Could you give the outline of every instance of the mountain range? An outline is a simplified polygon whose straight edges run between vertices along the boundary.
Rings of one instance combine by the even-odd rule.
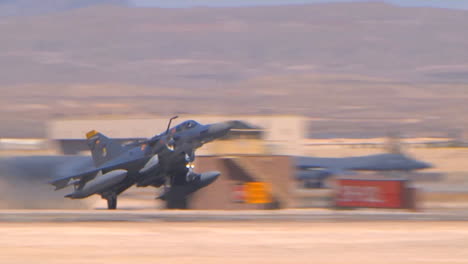
[[[107,0],[94,1],[72,0],[60,1],[62,7],[55,5],[56,1],[5,1],[0,1],[0,68],[0,120],[5,125],[0,128],[0,136],[41,136],[45,134],[44,122],[50,118],[110,114],[117,115],[189,113],[300,114],[319,120],[312,125],[317,131],[355,134],[366,133],[382,134],[390,130],[401,130],[409,133],[439,135],[454,130],[468,130],[466,100],[468,96],[468,33],[468,11],[433,8],[406,8],[380,3],[341,3],[283,6],[224,8],[184,8],[176,9],[129,7],[127,1]],[[18,12],[18,2],[30,7]]]

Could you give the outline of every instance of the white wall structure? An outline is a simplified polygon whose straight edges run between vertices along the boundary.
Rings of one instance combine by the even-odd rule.
[[[44,139],[32,138],[28,139],[20,138],[0,138],[0,150],[40,150],[47,149],[48,147],[48,141]]]
[[[94,129],[112,138],[126,139],[129,138],[148,138],[165,131],[169,117],[162,117],[158,116],[143,118],[120,117],[116,118],[105,116],[107,117],[95,117],[87,119],[62,119],[54,120],[49,123],[48,132],[49,138],[53,140],[84,140],[86,132]],[[250,116],[246,115],[234,116],[192,115],[179,115],[178,119],[174,120],[172,126],[176,125],[186,120],[192,119],[200,123],[205,124],[213,123],[231,120],[239,120],[264,129],[264,140],[271,153],[281,155],[298,155],[303,154],[303,143],[306,139],[307,127],[307,118],[302,116],[284,115]],[[201,153],[208,155],[213,153]]]

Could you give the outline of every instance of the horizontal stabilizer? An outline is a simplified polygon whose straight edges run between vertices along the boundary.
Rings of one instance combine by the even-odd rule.
[[[70,176],[67,176],[50,181],[49,184],[54,185],[56,189],[54,190],[58,190],[66,187],[72,184],[74,184],[78,182],[74,181],[70,183],[70,180],[79,180],[79,181],[93,177],[102,169],[100,168],[96,168],[98,169],[95,169],[78,174]]]

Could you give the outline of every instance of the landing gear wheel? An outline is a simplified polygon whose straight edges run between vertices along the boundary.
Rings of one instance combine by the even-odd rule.
[[[168,199],[166,201],[166,208],[169,209],[188,209],[187,204],[187,198],[185,197],[168,197]]]
[[[106,198],[109,211],[110,210],[115,210],[117,207],[117,197],[115,196],[111,196]]]

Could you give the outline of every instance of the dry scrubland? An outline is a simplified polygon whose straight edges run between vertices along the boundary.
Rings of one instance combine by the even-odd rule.
[[[468,112],[466,87],[468,82],[468,62],[466,30],[468,11],[431,8],[404,8],[381,3],[333,3],[315,5],[250,8],[202,8],[184,9],[128,8],[121,6],[90,5],[86,8],[66,9],[35,16],[0,17],[0,34],[7,36],[0,43],[0,124],[0,136],[29,137],[45,136],[44,120],[57,117],[96,115],[158,114],[170,116],[175,113],[258,114],[302,114],[323,120],[314,124],[314,133],[371,134],[381,136],[391,131],[428,136],[444,135],[456,129],[468,130],[466,119]]]
[[[23,263],[70,263],[160,263],[259,263],[340,263],[373,264],[377,263],[392,264],[436,264],[465,263],[468,258],[468,224],[463,222],[386,222],[296,223],[292,222],[274,223],[143,223],[134,222],[130,223],[7,223],[0,224],[0,232],[3,238],[0,242],[0,263],[18,264]]]

